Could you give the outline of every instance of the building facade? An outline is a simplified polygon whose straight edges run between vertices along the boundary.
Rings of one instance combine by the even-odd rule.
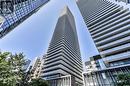
[[[120,2],[122,2],[120,1],[127,3],[125,4],[129,4],[130,2],[130,0],[114,0]]]
[[[102,66],[105,65],[102,60],[101,56],[99,55],[95,55],[97,56],[90,57],[90,61],[86,61],[85,64],[85,68],[86,70],[87,71],[83,72],[83,76],[84,86],[120,86],[116,84],[119,84],[121,82],[118,78],[119,75],[122,74],[130,74],[130,67],[129,63],[128,65],[119,66],[115,67],[104,68],[103,70]]]
[[[7,34],[9,32],[14,29],[14,28],[25,20],[33,14],[38,11],[40,7],[44,5],[45,3],[49,1],[50,0],[0,0],[0,38],[1,38]],[[5,19],[2,19],[3,18]]]
[[[129,64],[130,58],[130,23],[129,25],[130,19],[130,11],[128,7],[126,7],[122,6],[117,3],[112,2],[108,0],[80,0],[78,4],[78,5],[80,9],[87,26],[92,37],[99,52],[104,62],[105,62],[106,68],[108,67],[117,66],[128,64]]]
[[[115,2],[111,0],[79,0],[77,3],[82,15],[90,33],[99,52],[101,56],[100,62],[98,62],[103,64],[99,66],[102,69],[92,71],[89,73],[87,73],[87,72],[83,74],[85,78],[84,79],[85,86],[117,86],[117,75],[121,73],[130,73],[129,71],[130,71],[129,67],[130,65],[130,22],[130,8],[128,5],[124,5],[119,2]],[[90,83],[86,83],[89,82],[90,79]]]
[[[126,66],[122,66],[107,68],[105,69],[92,71],[88,73],[89,72],[84,72],[83,74],[84,86],[120,86],[117,84],[121,82],[118,78],[119,75],[122,74],[130,74],[130,65],[124,65]],[[126,86],[125,84],[124,86]],[[127,86],[129,86],[128,84]]]
[[[64,76],[53,78],[50,80],[48,80],[49,86],[53,86],[51,85],[56,86],[75,86],[73,85],[72,84],[74,80],[74,77],[73,79],[71,75],[66,75]]]
[[[54,79],[55,78],[59,78],[63,76],[69,75],[74,78],[75,81],[70,81],[73,83],[70,85],[57,85],[58,83],[57,81],[49,86],[82,86],[82,63],[81,58],[79,45],[78,40],[77,33],[76,29],[75,22],[74,18],[71,12],[68,7],[65,7],[60,14],[57,24],[54,31],[53,36],[50,43],[47,53],[47,57],[44,64],[44,68],[42,77],[47,80],[49,81]]]
[[[90,57],[90,60],[86,61],[85,64],[85,68],[86,72],[90,72],[100,70],[102,65],[105,65],[100,62],[101,58],[101,56],[100,55],[96,55],[92,57]]]
[[[29,65],[30,67],[31,60],[27,59],[25,60],[25,64],[23,68],[26,72],[29,70]]]
[[[41,71],[44,69],[44,65],[43,65],[46,58],[46,55],[41,56],[43,57],[37,57],[36,61],[34,62],[32,67],[31,70],[31,79],[33,79],[40,78],[42,73]]]

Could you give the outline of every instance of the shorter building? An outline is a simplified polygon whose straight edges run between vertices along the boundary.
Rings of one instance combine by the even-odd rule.
[[[108,68],[104,67],[105,64],[105,66],[109,64],[105,62],[104,62],[101,57],[100,55],[95,55],[97,56],[90,57],[90,61],[85,62],[86,69],[87,71],[83,73],[83,76],[84,86],[117,86],[117,83],[121,81],[118,81],[117,77],[119,74],[123,74],[130,73],[130,64],[128,64],[116,66],[106,67]]]
[[[25,64],[23,68],[25,71],[26,73],[29,69],[29,65],[30,67],[31,60],[27,59],[25,60]]]
[[[22,82],[30,82],[31,80],[31,72],[32,66],[29,66],[28,70],[26,70],[24,80],[26,80]]]
[[[101,57],[100,55],[95,55],[97,56],[90,57],[90,61],[86,61],[85,63],[85,67],[87,72],[91,72],[92,71],[101,69],[101,65],[100,67],[101,64],[99,62],[101,61],[98,61],[102,58]]]
[[[88,73],[89,72],[83,73],[84,86],[117,86],[117,83],[121,81],[118,81],[117,76],[120,74],[129,74],[130,72],[130,65],[124,65],[126,66],[115,67],[107,68],[103,70],[100,70],[92,71]]]
[[[43,70],[43,65],[46,55],[45,55],[41,57],[37,57],[37,58],[32,67],[31,72],[31,77],[32,79],[39,78],[41,74],[42,68]]]

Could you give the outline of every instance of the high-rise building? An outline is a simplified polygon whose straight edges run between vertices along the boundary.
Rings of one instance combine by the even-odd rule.
[[[130,19],[130,12],[129,8],[122,6],[117,3],[112,2],[108,0],[80,0],[78,3],[78,5],[85,21],[91,35],[100,54],[103,59],[103,60],[106,64],[106,67],[117,66],[128,64],[129,64],[130,58],[130,23],[129,25]]]
[[[101,68],[102,69],[95,71],[90,72],[92,73],[85,73],[83,74],[85,78],[84,79],[86,82],[85,86],[96,86],[94,85],[101,86],[116,86],[119,81],[117,81],[117,78],[118,74],[123,73],[130,73],[130,22],[130,10],[128,6],[128,5],[121,4],[120,2],[115,2],[111,0],[79,0],[77,3],[85,22],[91,35],[100,54],[102,58],[98,61],[101,61],[98,63],[102,63]],[[90,79],[90,83],[89,81]]]
[[[42,77],[47,80],[50,81],[51,86],[77,86],[82,86],[82,63],[81,58],[79,45],[78,40],[77,33],[76,29],[75,22],[74,18],[71,12],[68,7],[65,7],[62,11],[60,15],[52,38],[47,52],[47,56],[45,60],[43,73]],[[70,76],[74,78],[72,79],[71,77],[71,85],[69,83],[69,81],[63,81],[64,83],[65,84],[59,82],[55,81],[56,80],[52,81],[51,80],[63,77],[66,76]],[[64,80],[66,79],[62,79]]]
[[[50,0],[0,0],[0,38],[1,38],[7,34],[9,32],[14,29],[14,28],[25,20],[33,14],[38,11],[40,7],[44,5],[45,3],[49,1]]]

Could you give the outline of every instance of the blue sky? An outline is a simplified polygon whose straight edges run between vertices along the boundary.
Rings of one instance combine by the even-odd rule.
[[[53,34],[54,29],[60,13],[64,6],[67,5],[68,5],[74,16],[76,21],[76,25],[78,34],[78,37],[80,45],[81,54],[83,61],[86,61],[91,56],[98,54],[97,49],[96,49],[92,39],[91,38],[86,26],[84,22],[74,0],[50,0],[47,4],[43,6],[40,10],[25,21],[17,27],[3,38],[1,39],[0,40],[0,47],[1,51],[7,51],[15,53],[23,52],[26,56],[26,58],[30,58],[32,60],[36,57],[45,54],[48,48],[51,38]]]

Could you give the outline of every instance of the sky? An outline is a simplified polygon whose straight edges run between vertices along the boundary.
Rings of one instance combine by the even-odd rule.
[[[0,40],[0,50],[3,51],[8,51],[14,53],[18,53],[23,52],[26,56],[26,58],[28,58],[32,60],[32,62],[35,58],[36,57],[46,54],[47,50],[53,34],[58,18],[63,7],[67,5],[69,7],[75,18],[77,31],[78,35],[82,60],[85,62],[86,61],[90,59],[88,58],[92,56],[98,54],[98,52],[88,31],[87,27],[84,22],[82,17],[77,6],[75,2],[75,0],[50,0],[47,4],[42,7],[38,12],[34,14],[30,17],[8,34]]]

